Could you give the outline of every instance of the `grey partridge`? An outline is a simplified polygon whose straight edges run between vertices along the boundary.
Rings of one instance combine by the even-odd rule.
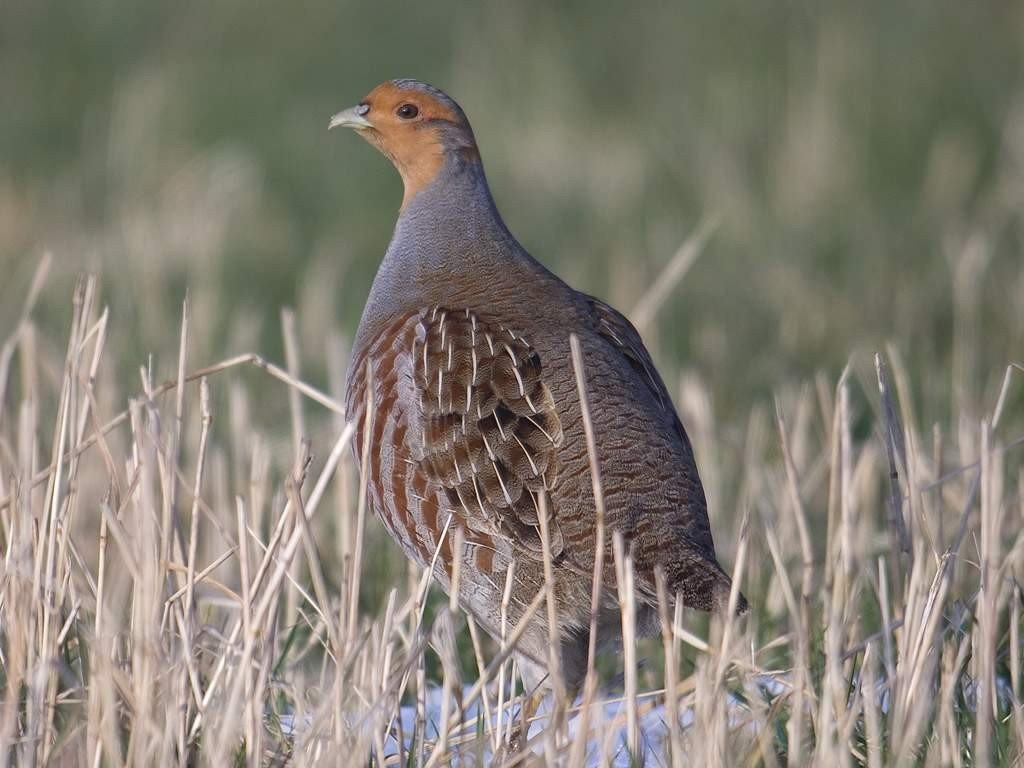
[[[704,496],[690,442],[640,335],[623,315],[598,299],[574,290],[527,253],[506,227],[492,199],[473,132],[462,109],[441,90],[408,78],[379,85],[357,106],[334,115],[329,127],[350,127],[389,157],[404,181],[404,197],[392,240],[375,278],[355,338],[346,391],[347,415],[359,425],[355,445],[362,446],[364,425],[369,424],[368,502],[409,558],[429,568],[445,590],[450,589],[455,526],[463,530],[458,601],[492,637],[500,637],[502,592],[510,563],[514,569],[508,620],[511,627],[545,583],[539,520],[541,494],[547,494],[562,672],[569,691],[577,690],[586,672],[595,545],[595,507],[580,403],[570,351],[570,333],[578,336],[584,360],[608,529],[619,531],[634,557],[638,632],[651,633],[656,625],[655,567],[662,567],[670,592],[690,608],[725,611],[731,580],[717,562]],[[530,622],[517,650],[525,682],[535,686],[545,675],[550,644],[545,610]],[[608,567],[600,605],[598,642],[604,646],[619,642],[619,616],[613,569]],[[366,419],[367,381],[372,388],[372,412]]]

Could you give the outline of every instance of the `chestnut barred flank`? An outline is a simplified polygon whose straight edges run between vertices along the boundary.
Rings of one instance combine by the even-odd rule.
[[[538,355],[526,341],[507,328],[484,325],[470,311],[455,312],[435,307],[418,323],[412,355],[415,382],[423,416],[421,465],[426,476],[444,488],[451,507],[461,510],[468,527],[515,537],[539,558],[541,553],[538,494],[552,488],[557,479],[557,450],[564,437],[551,394],[541,379],[542,369]],[[557,557],[563,549],[556,518],[550,527],[552,554]]]

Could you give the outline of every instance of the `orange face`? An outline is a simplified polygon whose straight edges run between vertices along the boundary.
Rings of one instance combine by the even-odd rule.
[[[435,178],[444,164],[446,153],[453,151],[475,151],[472,132],[461,110],[444,95],[428,86],[412,81],[389,81],[375,88],[358,106],[335,115],[330,127],[343,126],[352,128],[389,158],[401,175],[405,189],[403,205]]]

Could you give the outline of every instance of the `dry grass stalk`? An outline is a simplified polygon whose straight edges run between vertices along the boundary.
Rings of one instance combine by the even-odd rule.
[[[156,385],[157,363],[143,367],[139,386],[107,377],[111,315],[99,303],[97,281],[85,278],[75,289],[66,345],[54,345],[36,329],[32,313],[47,269],[38,270],[17,325],[0,348],[0,764],[322,765],[344,754],[357,764],[435,765],[501,753],[510,765],[543,753],[547,762],[576,766],[645,748],[651,716],[662,713],[656,750],[664,764],[925,765],[1004,764],[1023,757],[1020,573],[1024,562],[1024,487],[1013,393],[1020,365],[1000,367],[990,403],[974,402],[969,387],[957,394],[957,413],[992,413],[990,421],[951,419],[920,432],[912,405],[913,379],[890,348],[893,386],[879,356],[873,376],[856,377],[856,358],[835,387],[825,379],[775,403],[776,440],[763,413],[755,412],[735,446],[708,430],[722,488],[745,516],[735,536],[717,519],[716,540],[736,543],[734,584],[743,583],[755,611],[740,623],[726,618],[705,635],[695,617],[671,601],[661,574],[657,580],[660,640],[637,641],[630,547],[603,529],[603,498],[581,349],[571,340],[598,522],[596,586],[605,583],[603,553],[610,538],[622,617],[625,695],[600,690],[595,617],[588,673],[577,706],[557,697],[543,730],[519,755],[502,752],[521,707],[510,659],[528,622],[540,616],[553,628],[554,582],[544,514],[541,519],[547,584],[514,627],[508,620],[510,571],[507,575],[502,639],[491,644],[468,618],[461,648],[457,605],[432,599],[426,574],[389,584],[378,608],[369,598],[369,568],[383,555],[362,487],[350,483],[353,424],[345,424],[336,397],[343,373],[331,372],[330,396],[300,379],[296,318],[284,319],[288,363],[283,369],[249,353],[188,373],[201,335],[190,300],[182,306],[180,333],[165,353],[173,378]],[[239,369],[255,365],[286,386],[292,441],[283,452],[260,434]],[[335,426],[321,465],[311,460],[317,418]],[[463,532],[449,518],[443,535],[456,552],[462,547]],[[301,396],[326,409],[304,413]],[[332,533],[340,558],[324,554]],[[877,438],[863,427],[874,412]],[[226,420],[215,408],[227,392]]]

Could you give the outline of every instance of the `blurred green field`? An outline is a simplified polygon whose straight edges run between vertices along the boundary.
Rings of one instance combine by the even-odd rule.
[[[67,278],[84,269],[101,271],[114,314],[129,318],[139,356],[162,348],[187,284],[222,349],[255,346],[279,358],[278,309],[295,303],[315,306],[301,333],[313,366],[323,356],[321,328],[333,324],[352,330],[400,201],[400,181],[386,162],[351,136],[326,133],[327,117],[388,77],[415,75],[454,93],[473,120],[498,203],[512,228],[536,256],[574,284],[629,310],[682,240],[705,217],[718,216],[721,227],[647,334],[664,369],[698,371],[713,384],[716,413],[728,420],[781,386],[822,370],[837,374],[852,351],[894,339],[913,366],[950,371],[960,342],[974,361],[963,387],[982,389],[1024,340],[1021,212],[1024,198],[1024,8],[1014,3],[869,3],[821,8],[815,4],[659,3],[629,10],[615,3],[285,3],[11,2],[0,8],[0,175],[0,320],[9,325],[39,253],[50,249]],[[969,286],[985,297],[967,328],[954,328],[953,284],[960,270],[978,274]],[[946,411],[947,379],[933,387],[922,381],[925,408]]]

